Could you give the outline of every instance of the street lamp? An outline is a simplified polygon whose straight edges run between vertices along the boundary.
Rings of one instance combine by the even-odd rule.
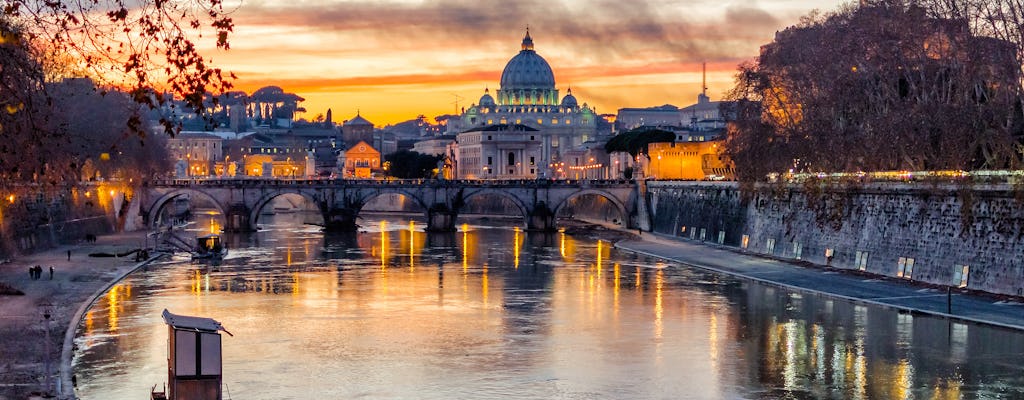
[[[51,392],[50,382],[51,383],[51,362],[50,323],[50,319],[54,312],[52,304],[45,303],[40,305],[42,309],[44,320],[43,319],[45,337],[44,354],[44,365],[43,390],[44,394],[49,395]]]

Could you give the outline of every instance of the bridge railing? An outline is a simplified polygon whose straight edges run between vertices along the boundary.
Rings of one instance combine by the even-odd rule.
[[[612,186],[633,185],[635,181],[620,179],[597,179],[565,180],[542,179],[498,180],[448,180],[426,179],[394,179],[382,180],[360,179],[333,179],[325,178],[301,179],[255,178],[241,178],[191,179],[159,179],[150,181],[148,186],[180,187],[207,186],[304,186],[312,187],[323,186],[420,186],[443,187],[460,186],[483,187],[551,187]]]

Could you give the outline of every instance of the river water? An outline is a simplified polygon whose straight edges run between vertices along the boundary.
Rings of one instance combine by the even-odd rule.
[[[232,253],[220,266],[197,264],[180,257],[154,264],[129,275],[90,309],[77,333],[74,366],[80,399],[143,399],[166,381],[167,332],[160,311],[217,318],[234,336],[223,337],[225,397],[236,399],[669,399],[756,399],[765,398],[910,399],[1017,398],[1024,396],[1024,335],[1017,332],[908,314],[750,283],[613,249],[611,234],[525,233],[500,220],[470,222],[454,234],[426,234],[422,224],[395,217],[368,218],[359,234],[333,236],[280,217],[268,219],[260,233],[224,237]]]

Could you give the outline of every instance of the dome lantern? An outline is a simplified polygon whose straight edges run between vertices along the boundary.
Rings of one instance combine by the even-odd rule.
[[[527,27],[525,36],[522,42],[522,50],[525,51],[533,51],[534,47],[532,39],[529,33],[529,28]]]

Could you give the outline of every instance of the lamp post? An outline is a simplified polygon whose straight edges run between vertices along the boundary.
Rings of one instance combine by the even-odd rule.
[[[42,390],[45,395],[49,396],[51,389],[50,385],[51,381],[51,366],[50,362],[51,356],[50,329],[50,319],[53,314],[53,305],[51,304],[45,303],[41,305],[44,319],[43,321],[45,337],[44,346],[44,367],[43,386]]]

